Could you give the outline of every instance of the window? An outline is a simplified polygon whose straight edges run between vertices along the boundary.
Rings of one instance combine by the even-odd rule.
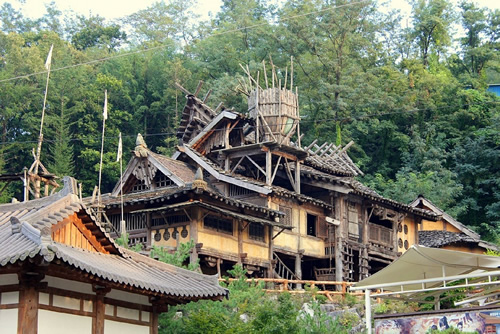
[[[190,221],[188,216],[185,214],[175,214],[177,215],[172,215],[166,216],[164,219],[162,216],[152,217],[151,224],[153,226],[171,225],[174,224],[188,222]]]
[[[347,204],[348,214],[348,232],[350,237],[358,238],[359,236],[358,212],[357,209],[356,204],[352,202],[348,202]]]
[[[212,229],[222,233],[233,234],[233,224],[232,220],[226,219],[221,218],[216,216],[209,215],[204,218],[204,227],[208,229]]]
[[[251,239],[260,241],[265,242],[265,234],[264,230],[265,230],[263,225],[258,223],[250,223],[249,226],[249,238]]]
[[[126,213],[124,215],[124,219],[126,223],[126,231],[137,230],[141,230],[146,228],[146,215],[139,213],[136,214]],[[108,217],[113,226],[117,231],[121,231],[121,225],[120,221],[122,215],[118,214],[108,216]]]
[[[155,187],[158,188],[166,187],[174,185],[174,184],[171,179],[170,179],[162,173],[160,172],[158,172],[156,176],[154,181],[155,183]]]
[[[237,197],[251,194],[253,192],[247,188],[245,188],[237,186],[231,184],[230,186],[229,184],[229,196],[232,197]]]
[[[316,228],[317,222],[317,216],[307,213],[307,235],[314,236],[318,235],[317,234],[317,230]]]
[[[143,191],[148,190],[148,186],[146,185],[144,180],[137,180],[135,184],[133,186],[131,191],[132,193],[139,192]]]
[[[283,217],[280,217],[280,221],[283,225],[292,226],[292,209],[291,207],[281,206],[280,204],[279,210],[285,214]]]

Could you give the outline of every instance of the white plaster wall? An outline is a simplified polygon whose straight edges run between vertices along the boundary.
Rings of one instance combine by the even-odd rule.
[[[50,297],[48,293],[39,292],[39,303],[45,305],[49,305]]]
[[[142,321],[150,321],[150,312],[144,311],[142,311]]]
[[[10,309],[0,310],[0,332],[3,334],[13,334],[17,333],[18,311],[17,307],[14,309]]]
[[[57,295],[53,295],[53,306],[75,310],[80,310],[80,299],[62,296]]]
[[[117,316],[123,318],[128,319],[139,320],[139,316],[140,312],[139,310],[121,307],[117,307]]]
[[[92,285],[90,284],[73,281],[59,278],[51,276],[47,276],[43,281],[48,282],[48,286],[51,287],[62,289],[79,292],[89,294],[95,294],[92,290]]]
[[[150,305],[148,297],[143,295],[130,293],[124,291],[113,289],[107,294],[106,293],[106,297],[123,301],[132,302],[138,304],[146,305]]]
[[[15,292],[5,292],[1,293],[0,300],[2,305],[11,304],[15,304],[19,303],[19,292],[17,291],[13,291]]]
[[[132,324],[118,322],[109,320],[105,320],[104,327],[104,333],[107,334],[149,334],[150,330],[149,326],[144,326]]]
[[[3,274],[1,275],[0,276],[0,285],[5,285],[18,284],[19,282],[17,274]]]
[[[88,334],[92,333],[92,318],[90,317],[54,312],[46,310],[39,310],[38,319],[38,334],[65,334],[69,333],[74,334]]]

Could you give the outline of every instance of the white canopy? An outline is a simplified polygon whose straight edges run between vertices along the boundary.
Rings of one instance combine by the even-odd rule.
[[[464,300],[455,302],[456,306],[477,301],[482,305],[494,304],[499,303],[498,297],[500,293],[500,257],[441,249],[414,245],[398,259],[388,266],[375,274],[355,284],[350,290],[365,290],[365,305],[367,311],[371,309],[370,297],[401,299],[428,303],[427,297],[434,297],[435,308],[439,307],[440,296],[443,292],[460,288],[467,288],[467,294]],[[366,324],[369,334],[371,331],[371,313],[366,311]]]
[[[388,266],[375,274],[355,284],[351,290],[380,289],[395,291],[399,293],[420,290],[444,285],[451,280],[456,280],[462,278],[478,277],[478,275],[482,277],[489,276],[495,272],[498,276],[500,269],[500,257],[441,249],[414,245],[398,259]]]

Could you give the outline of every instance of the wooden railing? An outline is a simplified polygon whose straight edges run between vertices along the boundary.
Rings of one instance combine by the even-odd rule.
[[[314,294],[327,296],[328,300],[333,301],[333,296],[344,296],[348,291],[348,287],[356,284],[352,282],[322,281],[308,280],[293,280],[269,278],[253,278],[251,279],[246,279],[245,282],[258,285],[260,282],[264,282],[263,290],[269,293],[280,293],[286,291],[292,294],[301,294],[309,292],[303,289],[296,289],[298,290],[289,289],[289,286],[295,286],[299,285],[301,286],[308,285],[313,289],[318,286],[329,287],[333,288],[333,290],[319,290],[314,292]],[[219,281],[228,283],[232,281],[239,280],[234,278],[220,278]],[[359,296],[364,295],[364,292],[352,292],[351,295]],[[340,286],[340,290],[336,288]]]
[[[393,230],[376,224],[370,223],[369,226],[369,238],[371,242],[377,243],[386,246],[388,246],[392,247],[393,245]]]

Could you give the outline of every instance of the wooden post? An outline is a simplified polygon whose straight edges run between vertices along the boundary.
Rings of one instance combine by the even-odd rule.
[[[238,264],[242,264],[241,254],[243,253],[243,235],[242,235],[244,231],[243,230],[242,222],[241,220],[237,220],[237,226],[238,236],[237,234],[238,242]]]
[[[147,233],[146,240],[146,245],[149,247],[151,247],[152,242],[151,237],[152,225],[151,212],[147,212],[149,213],[146,213],[146,228]]]
[[[296,193],[300,194],[301,192],[301,186],[300,167],[300,162],[297,158],[295,166],[295,189]]]
[[[342,196],[334,198],[335,204],[335,217],[340,221],[340,225],[336,227],[336,231],[335,236],[336,234],[335,247],[335,271],[336,281],[340,282],[344,281],[343,272],[343,262],[342,253],[343,241],[342,243],[343,237],[343,232],[344,234],[343,228],[344,224],[343,215],[344,209],[343,200]]]
[[[217,267],[217,271],[219,279],[221,276],[222,278],[221,273],[221,259],[219,258],[217,258],[216,263]]]
[[[272,278],[274,277],[273,262],[273,252],[274,254],[273,245],[273,229],[272,225],[267,227],[268,231],[268,242],[269,248],[268,257],[270,265],[269,267],[268,278]]]
[[[198,208],[193,216],[196,218],[190,220],[190,239],[194,241],[195,246],[192,251],[190,257],[190,263],[196,263],[198,259],[198,248],[197,250],[196,245],[198,242],[198,223],[201,222],[202,217],[202,213],[200,209]]]
[[[18,314],[18,334],[28,334],[37,333],[38,327],[38,292],[34,286],[29,286],[22,284],[24,286],[21,287]]]
[[[298,280],[301,280],[302,278],[302,270],[301,266],[302,260],[302,256],[301,254],[297,254],[295,257],[295,275],[296,275]],[[302,288],[302,284],[297,284],[296,288],[298,289],[296,290],[301,290]]]
[[[267,185],[271,185],[272,173],[272,154],[270,150],[269,149],[266,153],[266,171],[265,169],[266,175],[266,183]]]
[[[18,321],[18,334],[26,334],[37,333],[38,327],[38,303],[39,295],[38,290],[41,285],[46,285],[46,283],[40,283],[45,276],[44,274],[31,267],[25,267],[22,271],[18,273],[19,285],[20,285],[19,298]]]

